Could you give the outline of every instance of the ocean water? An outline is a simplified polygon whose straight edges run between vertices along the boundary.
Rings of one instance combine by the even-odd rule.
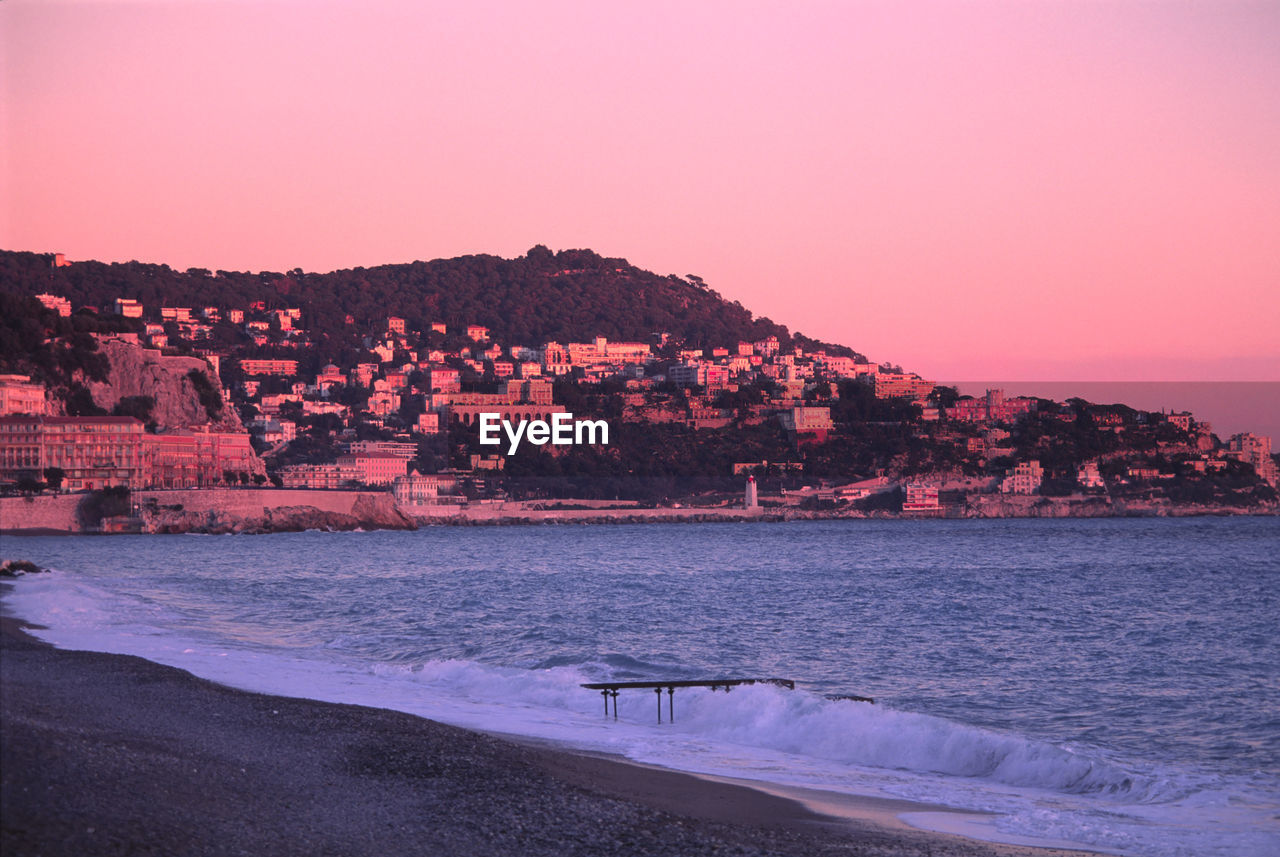
[[[137,654],[245,689],[394,708],[473,728],[540,738],[680,769],[858,794],[903,797],[993,814],[983,829],[991,839],[1063,843],[1124,855],[1280,855],[1280,520],[1273,518],[838,522],[426,529],[416,532],[82,538],[4,537],[1,553],[55,568],[54,574],[21,578],[8,602],[9,612],[50,627],[40,635],[60,646]],[[584,681],[769,676],[796,680],[795,691],[760,684],[722,692],[683,688],[674,694],[674,724],[650,691],[622,691],[616,722]],[[843,693],[875,697],[875,705],[827,698]]]

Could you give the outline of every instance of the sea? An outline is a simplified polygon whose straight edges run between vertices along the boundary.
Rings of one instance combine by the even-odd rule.
[[[60,647],[135,654],[247,690],[396,709],[461,726],[527,738],[696,773],[794,787],[939,804],[971,814],[910,813],[909,823],[998,841],[1060,845],[1142,857],[1280,855],[1280,518],[845,521],[438,528],[415,531],[206,536],[4,537],[2,553],[54,569],[17,580],[5,610],[47,628],[38,635]],[[671,695],[623,689],[614,710],[583,683],[783,677],[796,688],[756,683],[726,691],[683,687]]]

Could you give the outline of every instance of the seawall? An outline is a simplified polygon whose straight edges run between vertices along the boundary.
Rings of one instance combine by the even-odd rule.
[[[412,527],[412,523],[397,513],[389,492],[253,488],[216,488],[210,489],[146,490],[132,493],[133,504],[140,510],[145,532],[234,531],[277,529],[380,527]],[[0,498],[0,533],[51,533],[72,534],[90,531],[83,526],[79,512],[85,494]]]

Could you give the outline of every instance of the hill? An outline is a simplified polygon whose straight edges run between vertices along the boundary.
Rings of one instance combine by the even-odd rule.
[[[851,348],[813,341],[720,296],[696,277],[664,276],[640,269],[621,258],[605,258],[590,250],[566,250],[556,253],[540,245],[514,260],[484,254],[313,274],[297,269],[286,272],[177,271],[163,264],[80,262],[53,268],[51,254],[0,251],[0,291],[21,297],[47,292],[68,298],[73,307],[109,307],[116,298],[130,298],[152,306],[245,306],[260,300],[269,308],[302,308],[305,326],[317,335],[338,341],[348,337],[352,327],[365,331],[389,315],[403,317],[411,329],[428,330],[430,323],[443,321],[452,329],[469,324],[488,326],[496,342],[535,345],[548,341],[583,341],[599,335],[615,341],[652,342],[659,332],[691,348],[723,346],[775,336],[780,340],[856,357]]]

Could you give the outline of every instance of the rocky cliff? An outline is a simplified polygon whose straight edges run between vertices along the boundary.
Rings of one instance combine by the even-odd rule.
[[[206,427],[219,431],[242,432],[244,428],[234,408],[223,406],[223,390],[217,374],[204,359],[196,357],[170,356],[116,338],[102,337],[98,346],[110,362],[110,374],[105,382],[88,382],[87,386],[97,406],[110,410],[126,397],[151,396],[155,402],[150,415],[160,431],[196,427]],[[204,391],[196,388],[199,382],[191,377],[193,370],[203,374],[209,384]],[[206,401],[221,406],[216,416],[211,416],[201,398],[202,391]]]
[[[390,495],[360,495],[349,512],[322,509],[312,505],[292,505],[263,508],[259,513],[211,509],[201,510],[184,510],[160,509],[143,511],[143,531],[150,533],[206,533],[213,534],[291,532],[309,530],[342,531],[360,529],[388,529],[407,530],[416,529],[416,523],[399,511]]]

